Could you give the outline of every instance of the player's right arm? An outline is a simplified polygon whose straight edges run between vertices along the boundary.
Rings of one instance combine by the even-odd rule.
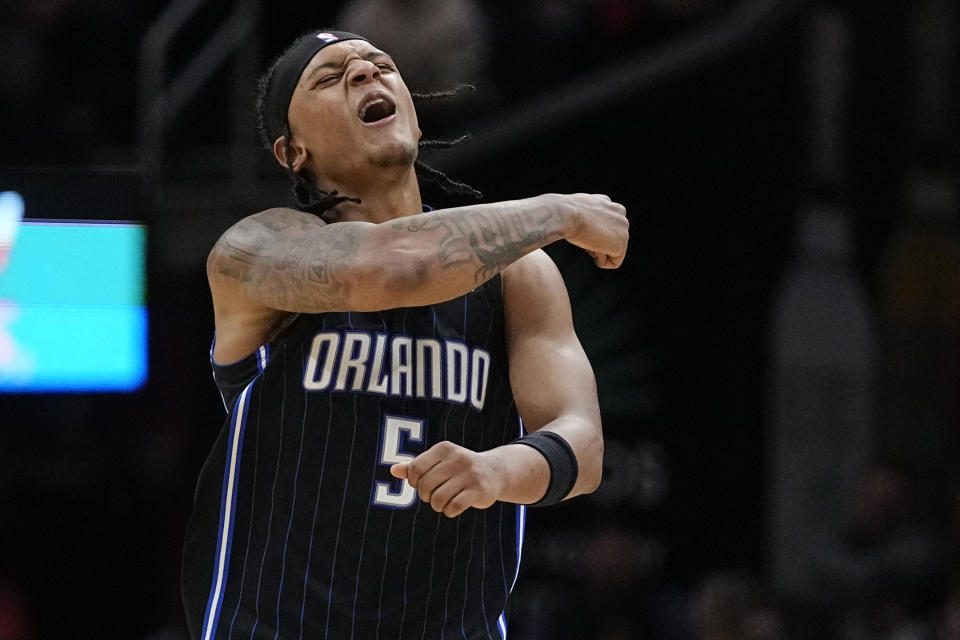
[[[311,313],[334,311],[368,311],[436,303],[466,294],[527,253],[563,238],[589,251],[600,267],[618,268],[626,250],[628,225],[623,207],[606,197],[581,194],[565,196],[551,194],[523,200],[470,206],[404,217],[379,224],[353,221],[327,225],[315,216],[290,209],[271,209],[246,218],[223,234],[209,256],[207,270],[219,316],[224,307],[239,306],[248,311]]]

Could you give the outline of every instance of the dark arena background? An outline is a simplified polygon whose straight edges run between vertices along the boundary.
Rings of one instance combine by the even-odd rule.
[[[252,106],[256,76],[289,41],[309,28],[335,26],[363,33],[394,56],[413,90],[437,90],[472,82],[476,91],[420,109],[427,137],[473,136],[452,150],[427,152],[426,160],[498,201],[552,192],[604,192],[626,206],[631,223],[630,251],[620,271],[602,271],[569,245],[550,246],[570,291],[578,332],[597,373],[606,440],[604,481],[597,493],[551,509],[531,511],[521,572],[508,613],[511,638],[627,640],[960,640],[960,512],[958,394],[960,387],[960,236],[958,232],[958,112],[960,9],[950,0],[815,3],[798,0],[358,0],[351,2],[12,0],[0,4],[0,190],[19,193],[26,219],[134,220],[146,229],[145,289],[133,295],[146,310],[146,379],[125,389],[25,389],[8,384],[16,354],[17,310],[71,278],[70,251],[97,260],[84,246],[43,243],[30,268],[16,267],[32,229],[0,211],[0,419],[0,640],[184,640],[186,636],[178,589],[180,548],[198,471],[225,416],[207,364],[213,321],[204,268],[206,254],[222,230],[244,215],[291,201],[288,179],[256,139]],[[65,309],[42,334],[79,345],[88,333]],[[117,343],[110,334],[66,355],[74,362],[99,362]],[[463,203],[424,185],[424,201],[440,207]],[[64,288],[108,286],[81,280]]]

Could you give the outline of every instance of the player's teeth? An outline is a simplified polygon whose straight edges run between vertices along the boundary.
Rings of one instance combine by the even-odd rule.
[[[366,104],[362,109],[360,115],[362,119],[370,107],[379,103],[384,102],[384,98],[378,98]]]

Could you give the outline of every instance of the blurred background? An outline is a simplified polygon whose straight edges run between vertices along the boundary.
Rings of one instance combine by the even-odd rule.
[[[178,592],[180,546],[196,476],[225,416],[208,367],[213,322],[203,260],[218,235],[241,216],[292,201],[288,179],[255,138],[253,104],[256,76],[289,42],[309,28],[334,26],[363,33],[393,55],[413,90],[432,91],[472,82],[477,91],[421,108],[421,125],[428,138],[473,136],[451,151],[431,151],[424,159],[497,201],[551,192],[601,192],[628,206],[632,244],[622,270],[602,273],[583,255],[565,246],[550,247],[570,290],[578,333],[596,369],[606,436],[605,481],[596,494],[531,514],[521,573],[509,610],[510,638],[629,640],[957,640],[960,636],[960,415],[960,237],[958,233],[958,68],[960,9],[950,0],[807,2],[800,0],[355,0],[345,2],[154,0],[4,0],[0,5],[0,190],[19,193],[0,225],[0,367],[14,363],[31,298],[58,287],[73,292],[92,281],[42,268],[70,250],[44,241],[26,268],[28,238],[44,225],[15,225],[18,219],[137,221],[133,248],[146,245],[144,277],[125,303],[141,314],[126,381],[98,391],[19,387],[8,369],[0,381],[0,640],[186,638]],[[64,313],[45,333],[78,342],[86,330]],[[98,363],[116,342],[109,335],[70,358]],[[425,185],[425,201],[439,207],[463,204]]]

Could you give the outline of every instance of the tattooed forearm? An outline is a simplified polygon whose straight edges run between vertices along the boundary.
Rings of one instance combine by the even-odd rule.
[[[467,238],[470,248],[479,262],[474,278],[479,282],[488,279],[530,251],[562,237],[562,221],[556,213],[551,211],[527,212],[508,221],[485,213],[475,217],[458,217],[455,223]]]
[[[307,313],[350,310],[358,311],[431,304],[465,294],[529,252],[568,235],[576,226],[575,213],[547,198],[474,206],[406,217],[389,223],[342,222],[329,226],[309,214],[290,210],[270,210],[243,220],[225,233],[211,254],[212,271],[223,290],[274,310]]]
[[[412,233],[429,233],[433,235],[439,263],[445,269],[457,267],[466,262],[474,263],[474,280],[479,283],[488,279],[530,251],[563,237],[564,221],[559,213],[552,209],[536,210],[518,209],[510,216],[505,216],[502,209],[479,209],[469,212],[441,212],[437,214],[429,214],[395,222],[393,228]]]

